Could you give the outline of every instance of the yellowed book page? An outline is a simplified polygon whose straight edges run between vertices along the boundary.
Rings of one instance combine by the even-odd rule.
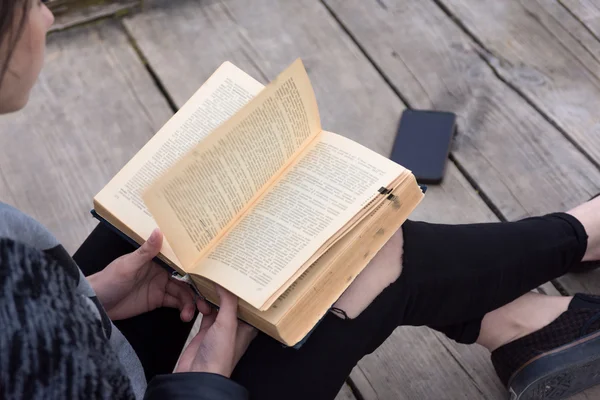
[[[406,169],[378,154],[342,136],[324,131],[318,143],[312,148],[292,167],[215,247],[193,271],[222,285],[258,309],[265,310],[276,300],[275,293],[282,293],[292,283],[287,281],[302,268],[320,247],[376,196],[381,196],[378,191],[396,179]]]
[[[357,275],[397,229],[423,197],[422,193],[413,176],[407,171],[411,179],[406,180],[392,192],[398,197],[391,200],[386,197],[383,205],[376,210],[372,210],[365,219],[361,221],[305,271],[268,310],[260,312],[244,301],[240,301],[240,317],[261,330],[288,345],[293,345],[304,336],[318,321],[331,305],[350,284]],[[217,305],[218,299],[214,290],[214,283],[194,275],[194,280],[201,292]],[[272,325],[279,326],[276,330],[271,329]]]
[[[94,198],[95,203],[99,203],[125,225],[129,227],[141,237],[147,239],[152,231],[157,225],[142,200],[141,195],[151,183],[195,145],[201,141],[212,131],[228,119],[245,105],[265,87],[263,85],[229,62],[225,62],[162,128]],[[162,250],[163,255],[176,264],[182,266],[168,242],[166,240]]]
[[[246,106],[213,132],[152,185],[142,197],[171,244],[176,255],[186,269],[197,262],[243,214],[264,191],[302,151],[321,131],[315,96],[307,74],[301,61],[297,60],[262,91]]]
[[[375,195],[376,196],[341,228],[333,235],[305,262],[303,266],[284,283],[281,288],[272,295],[271,299],[267,301],[267,307],[280,297],[287,287],[293,284],[305,271],[307,265],[312,265],[326,254],[332,246],[335,246],[340,240],[345,238],[349,232],[353,232],[356,226],[365,220],[368,215],[376,211],[389,202],[387,196]],[[413,176],[410,171],[406,170],[399,178],[387,185],[387,189],[403,187],[401,186]]]
[[[269,309],[261,313],[264,318],[276,324],[305,296],[313,296],[317,294],[314,290],[323,286],[322,279],[325,274],[343,273],[347,270],[355,269],[353,265],[344,264],[341,271],[332,267],[340,257],[347,256],[346,252],[357,252],[356,246],[358,240],[362,244],[373,241],[372,237],[364,236],[365,232],[376,227],[386,228],[391,225],[396,225],[405,220],[404,216],[415,207],[419,200],[418,198],[402,200],[400,207],[389,200],[385,200],[384,204],[376,210],[371,211],[368,216],[355,226],[343,237],[339,240],[324,254],[320,257],[294,281]],[[376,251],[372,251],[367,254],[361,252],[361,256],[355,259],[355,264],[361,264],[361,271],[379,250],[377,247]],[[347,288],[357,274],[348,277],[340,282],[336,282],[332,285]],[[329,308],[342,292],[331,293],[332,301],[322,305],[323,309]],[[402,191],[403,187],[393,192],[396,195]],[[389,236],[396,231],[387,229]],[[325,290],[331,291],[331,283]]]
[[[269,309],[261,312],[261,316],[265,319],[276,324],[287,312],[289,312],[301,297],[304,294],[309,290],[310,286],[315,284],[320,276],[326,271],[328,266],[325,259],[321,260],[320,258],[298,277],[276,301],[272,305]]]

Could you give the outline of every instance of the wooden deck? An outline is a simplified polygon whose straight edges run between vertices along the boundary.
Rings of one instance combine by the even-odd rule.
[[[0,201],[11,203],[45,223],[72,252],[96,224],[89,215],[92,197],[125,163],[224,60],[229,60],[265,83],[298,57],[303,58],[317,94],[324,126],[384,154],[389,154],[400,115],[405,107],[455,111],[459,116],[459,131],[444,184],[431,187],[424,202],[411,218],[448,223],[508,220],[570,208],[600,191],[600,0],[260,0],[146,0],[143,8],[124,13],[123,6],[76,16],[73,22],[61,17],[60,30],[50,35],[45,69],[25,111],[0,118]],[[380,349],[360,362],[337,399],[507,399],[483,348],[458,345],[427,328],[400,328]],[[600,270],[583,276],[566,276],[554,283],[563,293],[581,291],[600,293]],[[574,397],[578,399],[600,399],[598,387]],[[551,283],[544,290],[558,294]],[[103,18],[85,24],[91,16]]]

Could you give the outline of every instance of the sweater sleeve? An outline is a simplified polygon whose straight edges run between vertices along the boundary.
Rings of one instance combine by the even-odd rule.
[[[194,372],[189,372],[185,373],[177,373],[166,375],[159,375],[151,380],[145,393],[144,400],[171,399],[220,400],[248,400],[248,395],[247,390],[242,386],[232,380],[218,374]]]

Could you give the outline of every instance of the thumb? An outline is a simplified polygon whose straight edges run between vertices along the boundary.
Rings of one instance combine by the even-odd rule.
[[[131,258],[132,257],[136,263],[142,264],[151,260],[158,255],[162,247],[163,237],[162,233],[157,227],[152,233],[146,242],[131,254]]]

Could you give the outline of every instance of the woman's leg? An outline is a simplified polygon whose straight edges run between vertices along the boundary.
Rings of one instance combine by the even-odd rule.
[[[586,248],[586,232],[577,220],[564,213],[512,223],[451,226],[407,222],[399,233],[384,248],[361,275],[366,276],[375,271],[384,271],[390,282],[401,269],[402,274],[371,301],[352,319],[341,319],[329,312],[301,349],[297,350],[285,348],[262,333],[255,339],[233,374],[233,378],[248,388],[253,397],[262,399],[279,398],[283,392],[288,399],[301,398],[325,399],[333,398],[356,363],[365,355],[375,350],[393,331],[398,325],[429,325],[446,333],[457,341],[473,343],[479,336],[483,315],[508,303],[537,286],[568,271],[571,265],[581,260]],[[87,254],[94,258],[107,251],[105,246],[88,244]],[[172,331],[158,336],[153,330],[141,330],[151,338],[173,338]],[[158,340],[153,350],[158,350],[170,340]],[[399,248],[404,247],[403,262],[398,258]],[[171,324],[181,324],[175,314]],[[180,349],[172,351],[176,360]],[[77,258],[80,264],[86,259]],[[376,284],[382,280],[373,279]]]
[[[551,296],[530,292],[518,298],[512,302],[486,314],[481,321],[481,329],[476,342],[491,352],[509,343],[532,333],[551,323],[568,309],[573,296]]]
[[[481,327],[477,342],[491,351],[534,332],[549,324],[567,310],[573,297],[545,296],[533,293],[527,293],[511,302],[486,314],[484,318],[477,318],[466,323],[443,328],[452,336],[456,336],[452,330],[460,330],[467,326],[474,331]],[[600,259],[600,198],[595,198],[567,212],[571,216],[576,218],[580,222],[588,236],[585,251],[582,257],[582,261],[595,261]]]
[[[412,294],[403,323],[411,325],[426,325],[442,329],[446,326],[481,319],[486,314],[512,301],[548,281],[563,275],[574,265],[581,261],[587,246],[587,235],[579,220],[568,214],[551,214],[546,216],[525,219],[521,221],[509,223],[462,225],[457,226],[439,225],[412,222],[404,226],[404,247],[402,279],[409,280]],[[473,343],[479,335],[478,329],[471,328],[471,337],[461,336],[455,338],[462,342]]]
[[[554,214],[512,223],[462,225],[453,226],[429,224],[407,221],[403,227],[377,255],[335,306],[355,318],[343,319],[329,313],[300,350],[286,349],[262,334],[256,338],[234,372],[234,378],[247,387],[252,395],[262,399],[276,398],[283,393],[290,398],[332,399],[356,363],[365,355],[373,351],[400,325],[428,325],[463,343],[473,343],[479,338],[484,316],[518,298],[532,289],[567,272],[570,267],[581,260],[586,250],[587,238],[584,228],[575,218],[566,214]],[[505,326],[494,326],[499,331]]]
[[[180,319],[178,310],[170,308],[161,308],[126,320],[114,321],[115,326],[123,333],[136,352],[143,366],[147,380],[158,374],[171,373],[182,349],[193,323],[184,323]],[[102,270],[115,259],[123,255],[135,251],[135,247],[103,224],[99,224],[76,252],[73,257],[82,271],[87,276]]]

